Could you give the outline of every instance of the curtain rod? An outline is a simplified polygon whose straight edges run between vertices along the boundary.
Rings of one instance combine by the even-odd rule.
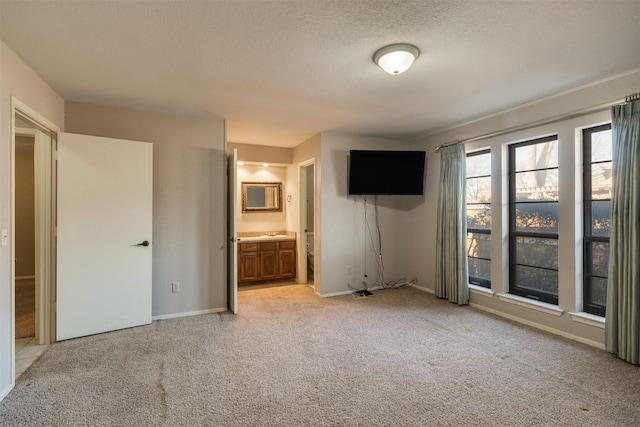
[[[535,127],[546,124],[549,124],[578,117],[605,110],[613,106],[638,100],[640,100],[640,92],[625,96],[624,98],[575,111],[535,121],[488,133],[457,141],[453,141],[442,144],[435,148],[435,152],[439,152],[441,148],[460,143],[464,143],[477,141],[485,139]]]

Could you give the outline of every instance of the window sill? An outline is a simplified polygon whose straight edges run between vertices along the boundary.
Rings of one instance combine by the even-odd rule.
[[[490,289],[470,284],[468,285],[470,293],[490,298],[494,296],[494,292]]]
[[[537,311],[556,316],[561,316],[564,312],[564,310],[558,308],[558,306],[513,295],[509,294],[498,294],[499,299],[501,301],[527,308]]]
[[[584,312],[568,312],[573,321],[591,326],[602,329],[606,328],[605,327],[605,318],[603,317]]]

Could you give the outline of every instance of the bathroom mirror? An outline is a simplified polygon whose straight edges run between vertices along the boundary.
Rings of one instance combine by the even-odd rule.
[[[242,182],[242,212],[271,212],[282,211],[282,183]]]

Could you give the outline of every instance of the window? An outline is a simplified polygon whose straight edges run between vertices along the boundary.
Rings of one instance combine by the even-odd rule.
[[[583,182],[584,218],[583,277],[583,311],[600,316],[605,316],[609,255],[609,244],[611,225],[612,160],[612,145],[611,124],[583,130],[584,177]]]
[[[509,289],[512,294],[558,305],[558,158],[557,135],[514,144],[509,147],[509,276]]]
[[[466,189],[467,227],[467,239],[469,284],[490,288],[491,284],[491,154],[489,149],[467,154],[466,165],[467,182]]]

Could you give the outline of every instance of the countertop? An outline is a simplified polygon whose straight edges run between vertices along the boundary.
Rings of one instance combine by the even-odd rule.
[[[295,237],[293,237],[286,235],[277,235],[273,236],[267,236],[261,237],[263,236],[240,237],[238,239],[239,243],[246,242],[255,242],[259,241],[260,242],[265,241],[263,242],[278,241],[295,241]]]

